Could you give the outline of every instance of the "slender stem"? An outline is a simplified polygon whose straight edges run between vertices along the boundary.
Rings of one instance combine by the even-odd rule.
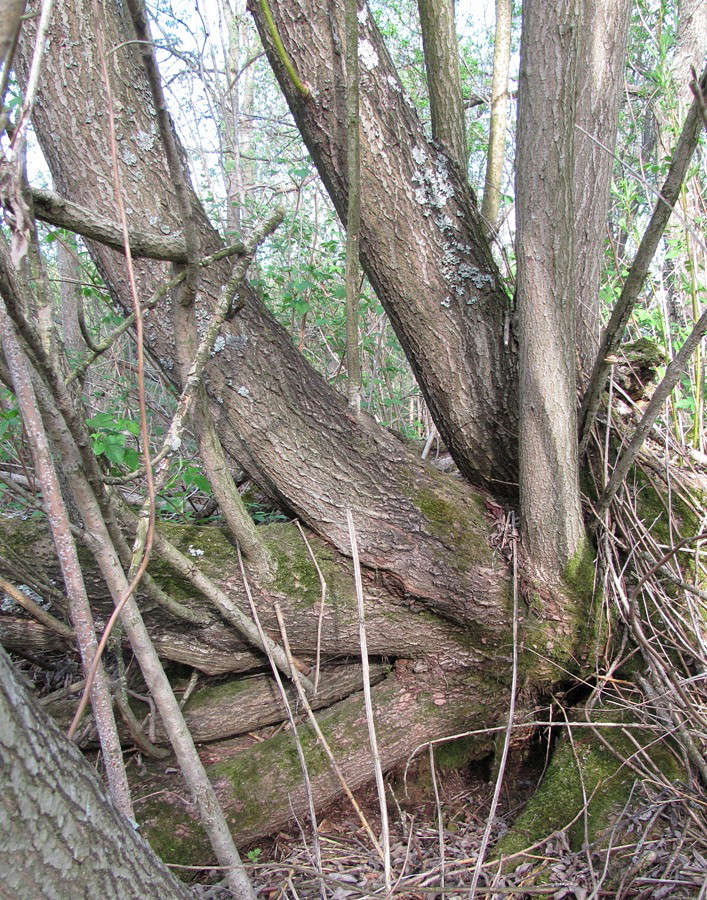
[[[649,224],[645,232],[605,331],[586,394],[583,398],[579,414],[580,456],[586,451],[590,431],[597,413],[611,363],[610,358],[616,352],[645,280],[650,265],[679,195],[682,184],[699,139],[702,119],[697,95],[689,110],[673,156],[669,171]],[[703,94],[707,89],[707,67],[704,68],[699,85]]]
[[[363,588],[354,521],[351,510],[347,508],[347,521],[351,546],[358,612],[360,649],[363,674],[363,692],[369,738],[378,796],[381,819],[381,841],[383,845],[383,854],[385,885],[389,893],[391,889],[391,867],[389,825],[382,768],[375,726],[375,721],[372,701],[364,610]]]
[[[260,0],[261,8],[275,49],[294,86],[300,95],[304,98],[308,98],[311,93],[310,88],[300,79],[295,70],[291,60],[285,49],[280,36],[269,5],[268,0]]]
[[[346,263],[345,261],[347,394],[350,409],[356,413],[360,412],[362,375],[359,348],[359,259],[361,204],[360,135],[358,35],[357,0],[346,0],[345,14],[346,30],[346,65],[347,87],[346,112],[347,168]]]

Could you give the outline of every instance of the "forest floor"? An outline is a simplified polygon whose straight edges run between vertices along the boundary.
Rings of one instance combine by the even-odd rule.
[[[315,897],[339,900],[389,896],[403,900],[455,900],[469,897],[474,878],[476,898],[603,898],[657,900],[664,898],[707,898],[707,827],[703,795],[687,796],[677,783],[670,789],[635,780],[629,803],[606,823],[608,829],[596,843],[578,847],[568,828],[551,832],[527,851],[499,861],[493,847],[509,832],[540,785],[551,758],[550,748],[538,738],[510,754],[493,820],[485,835],[496,780],[491,759],[444,768],[437,759],[433,781],[428,757],[424,754],[411,764],[406,773],[395,771],[385,777],[389,821],[390,885],[386,888],[383,858],[348,800],[343,799],[318,817],[319,868],[310,824],[293,816],[288,828],[241,850],[258,896],[270,900],[302,900]],[[33,682],[40,696],[75,675],[76,660],[49,653],[41,666],[34,660],[17,660],[18,668]],[[174,866],[175,872],[192,884],[195,897],[226,900],[234,895],[220,883],[224,874],[216,869]],[[374,784],[357,791],[356,801],[382,847],[380,809]],[[145,766],[133,751],[127,754],[128,770]],[[203,762],[209,763],[212,745],[200,745]],[[483,863],[475,876],[480,847],[487,842]],[[247,746],[256,736],[244,735],[231,741]]]
[[[321,877],[317,871],[310,827],[293,819],[291,827],[244,850],[243,855],[259,897],[276,900],[324,897],[339,900],[392,896],[401,900],[468,899],[495,785],[488,764],[475,764],[439,775],[436,800],[428,768],[411,776],[406,787],[402,777],[390,776],[387,780],[390,837],[391,887],[386,891],[383,860],[372,845],[348,801],[342,800],[320,817],[318,829],[321,858]],[[633,834],[635,838],[613,846],[572,850],[567,832],[554,833],[528,853],[502,864],[493,855],[493,846],[508,832],[539,784],[546,766],[545,754],[536,750],[524,759],[519,756],[511,764],[490,831],[489,849],[479,873],[474,895],[480,898],[605,898],[699,898],[707,898],[707,860],[700,852],[706,845],[670,798],[640,801],[623,811],[622,834]],[[355,795],[375,834],[380,835],[380,816],[377,796],[373,784]],[[196,895],[223,900],[232,896],[226,888],[195,886]]]

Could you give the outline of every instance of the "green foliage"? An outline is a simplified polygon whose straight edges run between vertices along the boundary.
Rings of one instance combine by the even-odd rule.
[[[0,459],[3,461],[9,461],[14,455],[11,449],[9,441],[11,437],[17,437],[21,429],[21,424],[18,410],[14,408],[4,409],[0,411]]]
[[[109,464],[112,471],[119,473],[124,471],[131,472],[135,471],[140,463],[140,457],[136,448],[131,445],[131,439],[140,436],[140,424],[132,420],[117,416],[111,412],[103,412],[87,420],[89,427],[93,429],[91,436],[93,450],[96,455],[105,458]]]

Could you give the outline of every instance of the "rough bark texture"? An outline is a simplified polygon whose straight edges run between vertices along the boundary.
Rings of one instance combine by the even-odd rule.
[[[465,621],[477,621],[478,613],[502,602],[497,582],[487,581],[488,554],[476,555],[482,504],[466,487],[445,479],[419,461],[409,448],[364,414],[355,421],[347,413],[346,400],[313,371],[254,294],[245,288],[240,295],[244,305],[234,320],[226,323],[206,374],[206,388],[223,445],[262,485],[343,552],[350,552],[345,507],[353,509],[362,563],[391,573],[405,592],[428,599],[447,614]],[[90,17],[78,2],[57,9],[46,54],[47,66],[35,111],[35,128],[60,192],[110,218],[114,217],[104,99],[95,58]],[[462,294],[477,305],[453,305],[462,336],[445,317],[452,312],[436,305],[436,319],[412,312],[417,300],[429,306],[429,295],[412,297],[419,286],[419,272],[406,274],[399,306],[411,313],[420,355],[433,371],[445,359],[447,368],[438,391],[449,407],[450,427],[456,437],[464,433],[460,416],[468,423],[485,416],[483,397],[467,406],[471,364],[476,382],[495,403],[506,404],[513,392],[504,377],[503,322],[497,283],[472,266]],[[143,231],[179,234],[180,217],[151,115],[152,104],[141,73],[124,41],[126,33],[113,4],[105,4],[101,23],[107,47],[123,45],[108,57],[120,110],[119,153],[130,223]],[[167,373],[175,373],[174,344],[168,309],[160,305],[145,316],[145,334],[152,353]],[[99,245],[91,250],[116,299],[130,307],[123,257]],[[197,321],[202,324],[228,270],[223,263],[206,269],[197,305]],[[147,298],[166,277],[164,267],[141,260],[137,268],[140,295]],[[508,420],[499,412],[497,435],[475,459],[482,470],[494,471],[486,451],[503,458]],[[462,309],[495,311],[495,334],[470,320],[458,321]],[[204,251],[216,249],[221,243],[194,200]],[[438,277],[442,254],[441,233],[435,225],[434,256],[425,262],[430,278]],[[391,181],[376,208],[390,211]],[[90,179],[79,172],[75,159],[91,160]],[[26,65],[32,35],[24,35],[21,65]],[[410,110],[396,128],[417,127]],[[408,245],[409,259],[421,260],[420,248]],[[428,147],[419,146],[438,177]],[[459,228],[472,221],[471,204]],[[402,146],[403,131],[390,143]],[[399,247],[401,267],[407,254]],[[420,224],[430,221],[419,213]]]
[[[490,628],[466,628],[429,613],[369,573],[364,584],[370,655],[392,658],[424,659],[429,656],[443,657],[453,665],[486,667],[497,652],[494,641],[505,640],[508,631],[503,618]],[[207,618],[202,628],[176,619],[157,607],[141,602],[146,624],[162,656],[212,674],[247,671],[262,666],[265,660],[193,590],[155,557],[151,570],[157,582],[178,600]],[[275,525],[259,528],[278,565],[273,582],[262,589],[253,584],[254,599],[266,632],[276,638],[278,630],[273,610],[275,600],[281,605],[294,655],[311,661],[315,660],[321,591],[319,578],[299,533],[290,525]],[[309,540],[329,588],[321,628],[321,653],[324,661],[358,655],[358,623],[353,575],[350,563],[310,534]],[[248,609],[234,548],[219,529],[160,526],[182,552],[197,554],[200,569],[220,586],[241,609]],[[55,555],[45,526],[35,521],[0,528],[0,555],[6,559],[18,552],[32,555],[36,570],[48,582],[59,577]],[[6,647],[56,646],[56,635],[28,619],[0,615],[0,635]],[[89,555],[81,556],[82,569],[96,615],[98,628],[103,626],[112,608],[104,586]],[[503,579],[503,567],[487,572],[489,582]],[[9,569],[6,577],[18,579]]]
[[[349,553],[346,508],[352,508],[366,580],[369,652],[415,660],[376,688],[379,736],[386,768],[400,760],[415,744],[469,725],[488,725],[507,707],[506,678],[510,667],[509,586],[502,559],[490,548],[483,499],[462,482],[441,475],[418,460],[408,447],[367,417],[347,415],[346,401],[313,372],[251,290],[242,289],[238,314],[224,328],[207,369],[205,386],[225,448],[258,480],[329,543],[314,547],[319,562],[329,554],[330,599],[324,618],[324,655],[351,654],[356,630],[351,574],[336,553]],[[450,446],[469,477],[495,484],[515,480],[515,402],[512,349],[503,343],[506,304],[472,197],[452,163],[426,143],[414,113],[404,103],[399,83],[366,11],[361,32],[363,72],[364,264],[390,311]],[[47,67],[34,122],[60,193],[114,220],[104,96],[97,74],[90,4],[77,1],[58,7],[47,50]],[[178,235],[182,224],[156,132],[149,97],[116,3],[100,6],[119,124],[119,154],[131,228]],[[311,102],[291,101],[337,203],[342,214],[346,193],[339,177],[344,150],[338,116],[343,111],[341,26],[324,4],[273,3],[283,39],[313,89]],[[285,738],[254,749],[225,769],[211,769],[240,839],[271,830],[291,813],[282,798],[292,794],[295,810],[303,808],[300,780]],[[286,617],[294,653],[311,658],[315,645],[320,581],[294,528],[283,526],[270,532],[277,571],[270,584],[253,586],[267,627],[276,633],[269,613],[273,599],[290,598]],[[165,655],[222,670],[254,667],[258,658],[216,618],[199,630],[191,623],[156,629],[158,647]],[[529,679],[546,678],[551,662],[539,676],[535,659],[569,661],[577,633],[576,608],[548,602],[536,614],[525,609],[525,637],[534,655],[528,665]],[[359,700],[349,697],[325,715],[352,787],[370,778],[370,764],[359,751],[366,734]],[[209,544],[199,562],[236,598],[242,590],[232,545],[222,539],[218,550],[205,529],[182,532],[183,551]],[[146,316],[146,338],[155,357],[172,377],[177,369],[169,309],[162,305]],[[92,253],[116,300],[129,307],[122,256],[96,245]],[[206,270],[197,303],[197,323],[202,329],[229,268],[224,262]],[[313,764],[317,804],[333,799],[340,789],[318,757]],[[140,295],[147,298],[167,274],[162,265],[141,260],[138,270]],[[219,239],[193,200],[203,253],[219,247]],[[153,574],[187,603],[185,584],[157,566]],[[32,42],[29,21],[21,55],[24,68]],[[78,171],[76,159],[89,160],[87,173]]]
[[[503,171],[507,122],[509,69],[510,63],[512,12],[512,0],[496,0],[496,13],[489,141],[482,209],[482,216],[491,230],[496,228],[500,205],[500,195]]]
[[[373,703],[384,772],[408,757],[419,744],[494,720],[502,711],[497,687],[489,693],[490,678],[470,679],[449,673],[445,683],[443,671],[432,667],[419,674],[403,668],[372,689]],[[291,823],[293,813],[306,819],[308,809],[291,734],[286,733],[237,753],[227,744],[202,749],[203,757],[239,846]],[[189,857],[202,859],[208,850],[195,833],[190,811],[180,799],[180,784],[174,779],[166,782],[167,791],[135,808],[144,833],[165,861],[180,862]],[[361,750],[369,744],[362,693],[355,694],[316,716],[349,785],[354,790],[373,779],[373,769],[369,754]],[[303,726],[300,731],[307,760],[316,809],[323,809],[340,795],[341,788],[309,726]],[[484,734],[470,738],[469,758],[486,756],[493,746],[493,735]],[[140,793],[149,794],[153,782],[141,784]],[[159,786],[166,787],[160,774]]]
[[[183,706],[184,718],[196,743],[220,741],[239,735],[243,735],[286,720],[287,714],[276,682],[269,675],[254,675],[244,679],[233,679],[196,689]],[[317,695],[311,698],[311,707],[316,710],[329,706],[360,690],[362,686],[361,664],[328,665],[322,672]],[[48,697],[42,700],[43,708],[63,729],[67,728],[73,717],[78,700],[60,697],[54,700]],[[168,744],[166,733],[158,715],[150,725],[149,737],[157,744]],[[371,668],[371,683],[375,685],[383,680],[389,668],[375,663]],[[138,720],[143,719],[149,708],[137,698],[131,701],[131,706]],[[289,682],[284,687],[292,707],[297,708],[297,692]],[[124,727],[120,731],[122,743],[132,747],[134,740],[129,730]],[[178,695],[186,685],[179,682],[173,686]],[[93,737],[89,736],[81,746],[94,745]]]
[[[0,777],[3,787],[0,797],[0,839],[3,847],[2,892],[4,896],[65,898],[97,896],[109,898],[143,897],[187,898],[191,893],[173,877],[138,834],[131,823],[116,810],[79,751],[38,708],[19,685],[7,656],[0,648]]]
[[[418,0],[428,87],[433,138],[444,147],[449,156],[455,161],[462,172],[466,171],[467,155],[464,112],[459,64],[459,55],[455,21],[454,0]]]
[[[487,485],[496,492],[515,493],[517,478],[517,401],[512,341],[504,345],[504,325],[510,307],[489,248],[475,200],[463,174],[447,156],[429,144],[416,114],[406,97],[370,12],[364,7],[360,14],[362,182],[361,262],[393,325],[412,366],[438,428],[463,474],[472,482]],[[273,68],[301,132],[342,221],[346,214],[343,41],[343,6],[318,0],[270,3],[282,40],[296,67],[313,91],[306,100],[297,93],[272,48],[258,3],[249,3]]]
[[[521,448],[521,511],[524,539],[531,558],[556,582],[583,542],[583,528],[580,504],[576,428],[576,362],[573,251],[574,199],[572,188],[575,102],[574,93],[580,22],[580,0],[565,0],[550,7],[539,0],[527,0],[523,8],[516,175],[517,243],[517,290],[520,332]]]
[[[576,94],[576,127],[574,135],[574,171],[572,180],[574,192],[574,270],[579,387],[585,387],[598,353],[601,324],[599,296],[600,277],[609,201],[609,190],[613,159],[610,153],[616,142],[619,105],[623,84],[622,76],[627,48],[630,0],[584,0],[582,28],[579,41]]]
[[[19,25],[20,19],[24,12],[26,0],[4,0],[2,7],[2,19],[0,22],[0,67],[4,63],[6,58],[15,39]]]

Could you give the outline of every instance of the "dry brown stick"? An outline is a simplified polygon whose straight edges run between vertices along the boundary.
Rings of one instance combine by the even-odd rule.
[[[93,0],[92,6],[96,43],[106,93],[114,194],[123,233],[128,280],[135,318],[141,450],[145,472],[147,495],[143,508],[144,516],[134,546],[129,575],[129,582],[123,595],[116,601],[115,608],[109,619],[86,677],[86,687],[67,735],[71,739],[86,706],[90,689],[102,654],[115,624],[128,603],[147,568],[151,552],[155,518],[155,487],[150,459],[149,438],[144,372],[143,320],[132,259],[129,250],[129,240],[127,216],[123,200],[118,158],[116,130],[112,92],[99,25],[99,11],[98,0]]]
[[[14,391],[27,433],[32,435],[31,448],[35,468],[45,501],[48,521],[69,598],[69,610],[85,674],[92,669],[99,675],[90,694],[95,721],[102,749],[110,792],[118,808],[130,819],[134,819],[131,797],[111,701],[108,679],[97,650],[94,623],[67,512],[53,459],[52,450],[33,385],[31,365],[21,347],[14,327],[9,318],[0,311],[0,328],[2,332],[2,349],[12,377]],[[88,686],[85,695],[87,703],[89,695]]]
[[[296,746],[309,808],[315,863],[322,900],[326,899],[326,891],[323,876],[321,849],[318,830],[317,819],[309,773],[300,737],[288,698],[278,671],[272,660],[269,661],[289,720]],[[293,672],[297,671],[293,663],[284,620],[279,604],[275,602],[274,609],[280,632],[283,647]]]
[[[434,749],[432,744],[429,744],[430,771],[434,793],[438,819],[438,837],[440,857],[440,890],[444,893],[445,885],[445,854],[444,825],[434,757]]]
[[[35,619],[61,636],[73,642],[75,635],[73,629],[58,619],[0,575],[0,589],[10,596],[14,601],[28,612]]]
[[[686,117],[682,132],[675,149],[669,171],[649,224],[644,234],[604,334],[598,357],[593,370],[589,386],[582,401],[579,417],[580,439],[580,454],[585,451],[588,443],[590,431],[597,412],[609,369],[611,355],[616,352],[646,276],[657,247],[671,214],[699,138],[701,117],[698,103],[696,98]],[[707,80],[707,67],[700,78],[700,89],[704,91]]]
[[[391,886],[390,839],[384,781],[375,727],[375,721],[372,703],[369,662],[368,657],[362,581],[355,527],[351,509],[347,508],[346,512],[351,549],[356,592],[359,624],[359,634],[363,680],[364,701],[371,754],[375,775],[381,819],[381,837],[383,848],[384,873],[386,892],[390,893]]]
[[[321,589],[320,604],[318,614],[316,652],[314,686],[314,695],[317,693],[320,675],[321,651],[321,645],[324,615],[328,586],[309,542],[298,519],[295,522],[304,542],[319,577]]]
[[[618,461],[597,505],[597,513],[601,516],[623,482],[660,413],[663,404],[676,385],[685,370],[690,357],[697,348],[707,331],[707,309],[695,325],[678,352],[667,367],[665,374],[651,398],[627,448]]]
[[[155,759],[165,759],[170,756],[172,751],[166,748],[156,746],[144,732],[133,711],[129,704],[122,695],[118,689],[114,694],[114,701],[128,729],[133,740],[138,748],[148,756]]]

